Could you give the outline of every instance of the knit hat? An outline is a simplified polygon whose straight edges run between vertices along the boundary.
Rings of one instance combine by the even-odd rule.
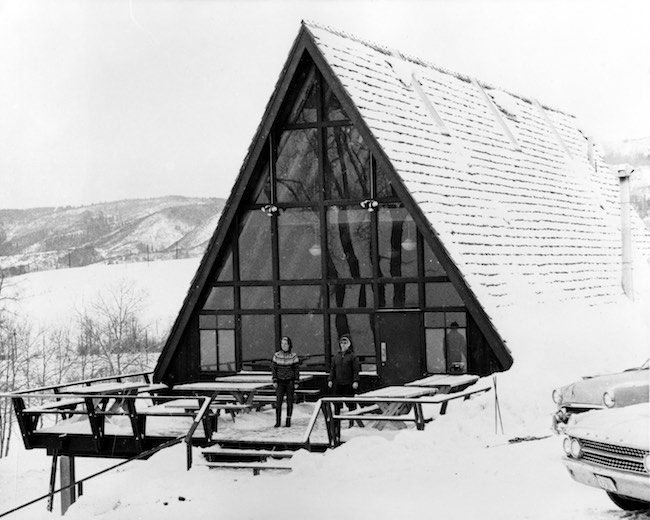
[[[349,333],[344,333],[339,336],[339,342],[344,339],[347,339],[351,344],[351,337]]]

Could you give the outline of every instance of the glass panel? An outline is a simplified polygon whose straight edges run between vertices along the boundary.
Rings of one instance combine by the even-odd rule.
[[[281,308],[299,308],[314,309],[322,307],[322,302],[320,286],[283,286],[280,288],[281,304]]]
[[[415,224],[404,207],[381,207],[378,212],[378,241],[379,263],[379,277],[417,277],[417,253]]]
[[[425,327],[430,328],[444,328],[445,324],[445,314],[441,312],[437,313],[427,312],[429,313],[425,313]]]
[[[376,197],[378,198],[393,197],[397,196],[394,191],[390,183],[388,174],[385,170],[380,164],[376,162]]]
[[[456,312],[452,313],[445,313],[445,321],[447,327],[453,327],[455,323],[455,327],[466,327],[466,313],[462,312]]]
[[[200,330],[200,370],[217,370],[217,334],[216,330]]]
[[[427,372],[432,373],[446,373],[446,363],[444,351],[444,329],[431,329],[427,328],[425,331],[426,353]]]
[[[263,287],[256,286],[252,287],[247,286],[245,287],[240,287],[240,300],[242,309],[260,309],[273,308],[273,288],[265,286]]]
[[[342,107],[338,99],[334,94],[327,83],[323,81],[325,114],[327,120],[332,121],[337,121],[349,119]]]
[[[278,157],[276,163],[276,174],[277,196],[278,202],[291,202],[295,201],[306,202],[319,200],[318,163],[317,155],[318,145],[317,133],[315,129],[283,131],[278,148]]]
[[[418,294],[418,285],[415,283],[387,283],[385,284],[379,284],[379,307],[392,308],[416,307],[419,305]]]
[[[367,314],[337,314],[331,316],[331,330],[332,354],[339,352],[338,339],[341,334],[346,333],[350,333],[354,350],[361,364],[376,363],[376,355],[374,335],[374,322],[373,315]]]
[[[352,284],[337,284],[329,286],[330,296],[330,306],[333,308],[357,308],[374,307],[374,302],[370,285]]]
[[[253,202],[257,204],[264,204],[269,203],[271,198],[270,191],[270,181],[269,166],[268,159],[262,168],[256,187],[255,188],[252,197]],[[266,144],[264,153],[268,153],[268,144]]]
[[[199,315],[199,329],[217,329],[217,315]]]
[[[325,370],[324,342],[323,319],[322,314],[297,314],[295,315],[283,315],[281,318],[281,324],[282,336],[289,336],[292,340],[293,350],[299,357],[301,361],[301,368],[312,370]]]
[[[271,219],[260,210],[247,212],[244,217],[241,231],[239,237],[239,252],[240,278],[243,280],[270,280],[272,276],[271,231]]]
[[[232,250],[231,246],[228,246],[224,254],[221,264],[221,268],[219,269],[219,273],[217,277],[217,281],[224,282],[233,280],[233,265]]]
[[[233,289],[230,287],[213,287],[203,307],[203,310],[229,309],[233,309],[234,304],[233,295]]]
[[[233,330],[218,330],[218,358],[219,362],[218,367],[220,371],[236,371],[235,356],[235,335]]]
[[[274,317],[270,315],[241,315],[241,322],[242,348],[242,368],[245,370],[270,370],[272,357],[275,351],[275,347],[276,343],[275,338]]]
[[[446,276],[446,273],[434,254],[426,242],[424,244],[424,272],[425,276]]]
[[[447,371],[452,374],[467,373],[467,354],[466,329],[451,326],[447,331],[446,340],[447,366]]]
[[[370,198],[370,154],[357,130],[351,126],[341,126],[327,129],[327,162],[325,166],[328,198],[337,200]]]
[[[304,208],[291,208],[285,210],[278,219],[279,247],[279,263],[281,279],[312,279],[321,278],[320,219],[316,209]]]
[[[327,212],[327,228],[328,256],[327,260],[328,278],[368,278],[372,276],[371,245],[371,222],[369,212],[360,208],[343,209],[333,205]]]
[[[222,329],[235,329],[235,315],[218,315],[217,318],[218,325],[217,328]]]
[[[427,283],[425,292],[426,296],[426,307],[441,307],[464,306],[464,304],[458,293],[454,288],[450,282],[439,282],[437,283]]]
[[[317,104],[318,100],[317,96],[316,75],[315,69],[313,65],[306,75],[305,80],[297,91],[296,98],[288,119],[288,123],[307,123],[316,122],[317,118]]]

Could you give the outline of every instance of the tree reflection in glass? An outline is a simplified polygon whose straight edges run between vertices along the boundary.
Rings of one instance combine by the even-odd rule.
[[[312,279],[321,278],[320,226],[319,216],[316,209],[310,208],[287,208],[278,219],[279,247],[279,257],[280,277],[284,280]]]
[[[243,280],[270,280],[272,276],[271,230],[271,219],[258,210],[247,212],[243,219],[242,228],[240,232],[239,239],[240,277]]]
[[[341,208],[337,206],[331,206],[327,212],[327,228],[328,246],[327,250],[328,278],[349,278],[354,279],[372,277],[371,244],[371,230],[370,213],[360,208]]]
[[[366,199],[370,197],[370,154],[359,133],[353,126],[340,126],[327,129],[327,150],[325,167],[327,182],[327,189],[328,197],[335,200],[354,199]]]
[[[276,167],[276,176],[277,198],[278,202],[314,202],[319,200],[318,163],[317,148],[318,142],[316,129],[302,129],[283,132],[278,145]]]

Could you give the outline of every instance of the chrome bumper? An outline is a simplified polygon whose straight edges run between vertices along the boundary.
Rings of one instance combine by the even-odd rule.
[[[596,475],[607,477],[613,480],[616,486],[616,493],[628,497],[650,502],[650,475],[644,475],[609,469],[591,464],[583,461],[564,457],[562,460],[569,473],[573,479],[580,483],[601,489],[603,489],[599,483]]]

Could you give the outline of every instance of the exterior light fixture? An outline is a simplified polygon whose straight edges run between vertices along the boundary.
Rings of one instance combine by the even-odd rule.
[[[370,212],[373,212],[378,206],[378,202],[374,200],[370,199],[366,199],[360,203],[360,206]]]
[[[314,257],[318,257],[321,256],[322,252],[318,230],[318,225],[314,223],[312,230],[313,230],[314,242],[312,246],[308,250],[309,254]]]
[[[416,243],[412,238],[408,237],[401,243],[401,247],[406,251],[410,251],[408,252],[415,250],[416,246]]]
[[[404,241],[401,242],[401,246],[404,250],[409,252],[415,250],[417,246],[416,242],[411,236],[411,227],[409,224],[410,219],[404,221],[407,226],[407,236]]]
[[[264,212],[267,216],[271,217],[275,214],[277,214],[279,210],[278,207],[272,204],[267,204],[261,208],[262,212]]]

